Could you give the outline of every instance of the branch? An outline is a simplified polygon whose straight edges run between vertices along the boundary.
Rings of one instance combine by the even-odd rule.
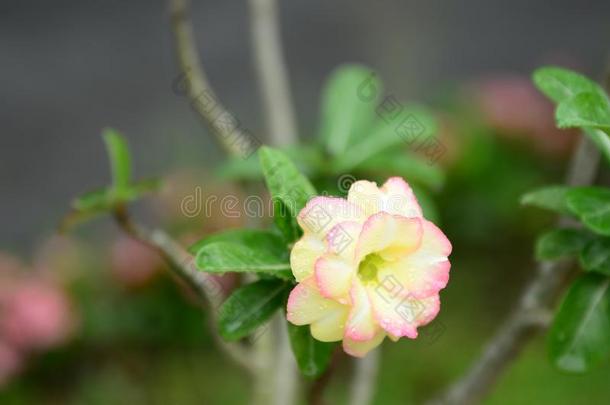
[[[350,405],[368,405],[373,403],[372,401],[374,396],[380,359],[380,349],[375,349],[368,353],[366,357],[355,360],[355,376],[354,376],[351,384]]]
[[[211,319],[213,324],[212,331],[214,332],[219,308],[223,299],[219,283],[206,273],[197,270],[194,264],[194,258],[181,246],[174,241],[171,237],[161,230],[149,230],[132,222],[125,207],[117,207],[115,214],[115,219],[119,226],[129,235],[156,250],[168,263],[173,273],[192,287],[200,297],[208,302],[211,308]],[[228,343],[221,339],[217,334],[213,333],[216,342],[223,351],[238,364],[253,374],[257,371],[252,367],[250,350],[239,343]]]
[[[249,0],[250,18],[253,51],[259,86],[263,101],[266,126],[270,136],[270,144],[279,147],[297,143],[297,135],[294,112],[287,71],[282,52],[279,22],[279,15],[276,0]],[[270,323],[274,331],[272,338],[275,350],[267,360],[268,371],[273,376],[272,403],[281,405],[295,402],[298,385],[298,377],[296,364],[291,350],[284,319],[282,315],[276,315]]]
[[[282,51],[277,0],[249,0],[252,41],[256,70],[258,77],[259,87],[263,97],[267,130],[269,131],[271,144],[280,147],[297,143],[297,135],[294,108],[292,102],[288,74]]]
[[[218,98],[212,88],[200,62],[194,38],[194,31],[188,15],[189,11],[189,0],[169,0],[169,7],[177,58],[184,78],[185,89],[190,100],[193,108],[212,131],[221,147],[231,156],[247,156],[258,142],[254,137],[240,129],[240,123],[224,106]]]
[[[534,332],[548,325],[548,311],[563,287],[563,283],[571,268],[571,263],[564,261],[559,262],[543,262],[539,264],[537,275],[525,289],[516,308],[488,343],[482,354],[465,375],[454,383],[442,396],[429,404],[469,404],[482,399],[513,360],[515,360]],[[600,156],[599,152],[593,144],[586,136],[582,136],[572,159],[566,178],[566,184],[570,186],[582,186],[591,184],[595,178]],[[562,216],[558,221],[560,225],[567,225],[571,220]]]

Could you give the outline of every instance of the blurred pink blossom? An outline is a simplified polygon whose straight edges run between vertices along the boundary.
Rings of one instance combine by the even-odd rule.
[[[162,267],[163,262],[159,254],[150,247],[140,242],[128,237],[121,237],[113,243],[111,250],[111,271],[113,276],[122,284],[128,287],[136,287],[144,285],[154,277]]]
[[[24,352],[31,350],[41,350],[50,348],[65,342],[73,330],[75,320],[69,300],[62,290],[54,284],[43,280],[35,279],[24,279],[15,283],[10,291],[4,290],[0,298],[0,337],[15,348]]]
[[[574,140],[573,132],[557,129],[554,120],[554,107],[534,86],[529,78],[512,75],[501,75],[478,81],[474,89],[476,100],[486,120],[491,127],[498,129],[501,133],[528,140],[541,152],[552,155],[561,155],[569,150]]]

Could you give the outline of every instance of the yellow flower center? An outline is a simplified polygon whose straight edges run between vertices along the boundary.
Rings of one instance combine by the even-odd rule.
[[[379,255],[375,253],[371,253],[364,258],[360,263],[358,269],[358,276],[361,281],[366,284],[371,283],[378,283],[378,271],[384,261]]]

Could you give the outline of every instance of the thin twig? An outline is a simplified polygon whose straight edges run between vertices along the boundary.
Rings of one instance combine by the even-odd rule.
[[[200,61],[194,37],[194,31],[189,16],[189,0],[169,0],[169,7],[177,58],[182,72],[184,86],[193,108],[204,122],[209,126],[221,147],[231,156],[248,156],[253,144],[258,143],[252,136],[241,130],[239,121],[225,108],[216,95],[211,86]]]
[[[380,348],[371,351],[364,358],[355,360],[355,374],[351,384],[350,405],[367,405],[371,404],[374,396],[380,359]]]
[[[198,270],[194,264],[194,258],[187,251],[162,230],[149,230],[133,222],[129,216],[125,207],[121,206],[115,210],[115,219],[119,226],[129,235],[135,239],[144,243],[158,252],[168,263],[173,273],[193,288],[202,299],[207,301],[212,309],[211,314],[211,319],[215,327],[217,316],[217,311],[222,303],[222,296],[219,290],[220,286],[211,276]],[[221,339],[217,334],[213,333],[216,342],[223,351],[233,360],[252,374],[256,372],[252,365],[250,349],[238,343],[228,343]]]
[[[329,365],[322,375],[315,380],[314,380],[309,389],[307,397],[308,403],[310,405],[324,405],[325,403],[323,396],[326,389],[335,371],[337,366],[337,362],[340,354],[340,346],[337,346],[334,351]]]
[[[297,143],[297,134],[294,110],[291,95],[287,71],[283,56],[281,42],[279,23],[279,14],[276,0],[249,0],[250,18],[253,52],[260,91],[263,101],[266,126],[270,136],[270,144],[279,147]],[[271,357],[266,365],[271,369],[266,371],[273,375],[272,403],[276,405],[283,405],[295,403],[298,386],[298,377],[296,364],[291,350],[284,319],[282,315],[276,315],[271,322],[275,351],[270,353]]]
[[[294,108],[292,101],[288,74],[282,50],[277,0],[249,0],[253,51],[260,90],[263,97],[267,127],[272,145],[280,147],[297,143],[297,136]]]
[[[464,376],[454,383],[442,396],[429,404],[470,404],[482,399],[513,360],[515,360],[533,333],[545,327],[548,319],[547,312],[561,291],[565,280],[572,268],[571,263],[564,261],[558,262],[542,262],[538,267],[538,274],[525,289],[516,308],[488,343],[482,354]],[[600,157],[599,151],[587,137],[582,136],[571,162],[566,178],[566,185],[577,186],[589,185],[594,181]],[[560,218],[559,225],[566,225],[571,221],[567,218]]]

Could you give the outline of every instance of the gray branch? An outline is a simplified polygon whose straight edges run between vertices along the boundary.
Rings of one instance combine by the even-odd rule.
[[[277,5],[277,0],[249,0],[250,12],[250,20],[253,50],[260,91],[264,102],[267,129],[270,135],[270,144],[280,147],[297,143],[297,131],[295,121],[295,116],[290,89],[288,73],[284,59],[282,49],[279,21],[279,11]]]
[[[484,397],[505,370],[518,355],[533,334],[548,324],[549,310],[561,291],[572,264],[565,261],[558,262],[543,262],[539,264],[536,276],[525,289],[516,308],[488,343],[481,355],[466,373],[450,387],[442,397],[430,402],[430,404],[457,405],[475,403]],[[589,185],[594,181],[600,157],[599,151],[587,137],[582,136],[572,159],[566,178],[566,185],[577,186]],[[560,225],[570,224],[570,219],[563,217],[558,220]]]
[[[250,148],[253,141],[251,135],[241,131],[239,122],[225,107],[217,97],[211,86],[200,61],[194,37],[194,31],[189,16],[189,0],[169,0],[169,7],[177,58],[182,72],[184,88],[191,102],[193,108],[204,122],[212,131],[218,143],[231,156],[244,156],[244,148]]]

